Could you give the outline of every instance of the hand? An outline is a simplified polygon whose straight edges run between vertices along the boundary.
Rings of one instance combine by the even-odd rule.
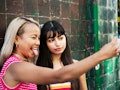
[[[101,58],[106,59],[113,57],[118,55],[118,52],[120,52],[120,43],[118,46],[118,39],[116,38],[114,38],[111,42],[103,46],[99,52],[98,52],[101,56]]]
[[[118,56],[120,52],[120,39],[117,39],[116,47],[118,47],[117,54]]]

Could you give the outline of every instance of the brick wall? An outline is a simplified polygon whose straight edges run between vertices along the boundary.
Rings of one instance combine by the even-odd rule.
[[[46,21],[51,20],[53,19],[58,21],[62,24],[66,31],[69,38],[69,42],[72,50],[73,58],[80,60],[85,57],[90,55],[93,54],[96,48],[101,48],[95,46],[95,42],[97,41],[94,33],[98,31],[94,26],[96,22],[99,23],[99,27],[103,28],[101,30],[99,29],[102,33],[99,34],[101,39],[102,40],[100,46],[101,46],[107,42],[110,41],[110,34],[114,31],[114,27],[110,27],[116,25],[114,12],[116,12],[116,8],[115,10],[113,6],[118,4],[112,4],[114,0],[0,0],[0,49],[2,46],[5,32],[8,25],[10,21],[14,18],[18,16],[25,16],[32,17],[37,20],[41,24],[45,23]],[[107,61],[104,63],[100,64],[100,68],[96,69],[94,68],[90,70],[87,74],[87,81],[89,90],[117,90],[116,87],[118,87],[118,82],[117,80],[119,68],[115,66],[118,66],[117,61],[113,60],[112,61],[112,62]],[[99,10],[104,12],[102,12],[97,16],[97,20],[94,18],[95,12],[94,13],[95,6],[100,6]],[[110,72],[112,68],[113,73],[110,73]],[[111,81],[108,81],[110,77]],[[112,88],[109,86],[113,86]],[[107,15],[106,13],[107,10]],[[114,22],[111,21],[113,20]]]

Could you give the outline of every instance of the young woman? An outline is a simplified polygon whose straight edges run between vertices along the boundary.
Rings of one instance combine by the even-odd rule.
[[[40,52],[39,57],[37,61],[37,65],[51,68],[56,69],[58,69],[66,65],[77,62],[77,60],[73,60],[71,54],[70,49],[68,43],[67,36],[66,36],[64,28],[58,22],[53,20],[54,21],[49,21],[45,23],[41,29],[40,42]],[[82,75],[78,78],[64,83],[52,84],[48,85],[50,89],[51,90],[87,90],[87,86],[86,81],[85,74]],[[47,88],[46,86],[44,87],[44,85],[38,86],[38,88],[42,90],[43,90],[43,87],[44,89],[45,90],[45,87]]]
[[[18,18],[13,19],[9,25],[6,31],[4,44],[3,44],[0,55],[0,64],[2,67],[2,69],[0,73],[0,90],[37,90],[37,88],[36,84],[48,84],[58,82],[63,82],[76,78],[89,70],[97,64],[105,60],[106,59],[116,56],[119,51],[118,45],[116,48],[116,45],[117,39],[115,39],[111,42],[104,46],[101,50],[94,54],[76,63],[69,65],[66,66],[60,69],[55,70],[53,69],[37,66],[35,64],[37,58],[39,54],[38,50],[40,43],[39,36],[40,38],[40,31],[38,22],[37,22],[31,18],[20,17],[16,17]]]

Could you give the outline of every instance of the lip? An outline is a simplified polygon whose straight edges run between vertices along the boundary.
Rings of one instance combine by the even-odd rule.
[[[34,50],[32,49],[38,50],[38,47],[34,47],[30,49]]]
[[[59,48],[54,49],[57,51],[61,51],[63,49]]]

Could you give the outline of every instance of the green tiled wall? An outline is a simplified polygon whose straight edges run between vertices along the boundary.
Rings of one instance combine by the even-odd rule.
[[[117,30],[117,0],[94,0],[93,6],[93,10],[94,16],[93,14],[94,20],[93,18],[94,22],[93,29],[94,27],[94,50],[95,52],[99,50],[103,45],[111,41],[113,37],[113,36],[117,35],[118,31]],[[119,90],[119,66],[119,62],[118,57],[114,57],[99,64],[88,73],[88,82],[89,90]]]
[[[53,19],[58,21],[62,24],[66,31],[68,36],[69,41],[73,56],[73,58],[80,60],[83,58],[92,54],[100,49],[100,47],[111,40],[114,34],[117,34],[117,24],[116,20],[117,16],[117,1],[115,0],[0,0],[0,49],[3,43],[5,30],[8,24],[14,17],[23,15],[25,16],[32,17],[38,21],[42,24],[49,20]],[[120,77],[119,72],[120,72],[119,67],[120,69],[120,61],[116,57],[97,65],[96,67],[90,70],[87,74],[87,78],[88,90],[118,90]]]

